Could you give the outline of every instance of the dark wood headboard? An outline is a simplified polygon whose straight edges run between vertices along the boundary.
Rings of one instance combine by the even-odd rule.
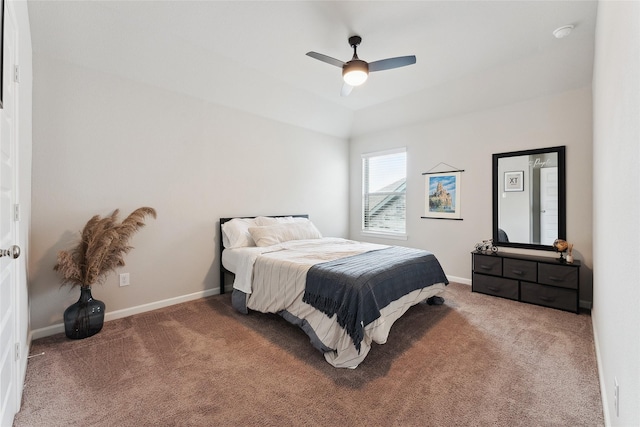
[[[227,222],[233,219],[238,218],[255,218],[258,216],[243,216],[239,217],[220,218],[219,223],[219,252],[220,284],[219,291],[222,295],[225,291],[225,274],[233,275],[233,273],[227,270],[222,264],[222,253],[224,249],[222,234],[222,225]],[[259,216],[272,217],[272,218],[279,217],[296,217],[309,218],[308,214],[298,214],[296,215],[261,215]]]

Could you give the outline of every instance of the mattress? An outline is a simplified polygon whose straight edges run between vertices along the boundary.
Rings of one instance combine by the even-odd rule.
[[[354,368],[363,361],[370,350],[372,343],[384,344],[394,322],[404,314],[410,307],[444,291],[445,283],[431,283],[409,293],[381,308],[379,317],[364,327],[364,336],[357,349],[348,333],[338,323],[335,315],[329,316],[303,301],[307,273],[311,266],[325,262],[387,248],[389,246],[359,242],[338,238],[317,239],[290,241],[267,247],[250,247],[224,250],[222,256],[223,266],[236,275],[234,283],[234,305],[238,310],[249,309],[266,313],[277,313],[289,321],[301,327],[309,336],[313,345],[323,352],[327,362],[336,367]]]

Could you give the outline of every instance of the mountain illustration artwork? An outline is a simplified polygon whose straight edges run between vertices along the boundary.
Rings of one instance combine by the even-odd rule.
[[[453,203],[453,198],[451,192],[447,191],[444,184],[443,185],[443,180],[439,179],[436,182],[435,191],[431,192],[429,196],[429,212],[455,212],[455,207]],[[434,183],[432,179],[431,186],[432,188]]]

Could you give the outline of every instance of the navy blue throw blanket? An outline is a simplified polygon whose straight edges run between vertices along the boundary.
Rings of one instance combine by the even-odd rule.
[[[380,316],[380,309],[415,290],[439,283],[449,284],[439,262],[433,254],[427,251],[401,247],[390,247],[311,266],[307,274],[306,285],[303,301],[309,304],[331,317],[336,314],[339,325],[344,328],[352,339],[359,352],[364,334],[364,327]]]

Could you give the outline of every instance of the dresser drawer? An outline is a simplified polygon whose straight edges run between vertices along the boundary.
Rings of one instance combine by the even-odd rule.
[[[503,275],[504,277],[535,282],[537,281],[537,263],[533,261],[505,258],[503,261]]]
[[[499,277],[490,276],[474,273],[472,283],[472,290],[474,291],[515,300],[518,300],[519,292],[518,281]]]
[[[574,267],[563,265],[558,265],[539,263],[538,266],[538,283],[573,289],[578,289],[578,269]]]
[[[486,274],[490,274],[500,276],[502,275],[502,258],[494,256],[478,254],[474,254],[473,257],[474,264],[473,268],[475,272]]]
[[[545,306],[574,312],[578,312],[578,302],[577,291],[573,290],[547,286],[525,282],[521,282],[521,296],[520,294],[521,301]]]

